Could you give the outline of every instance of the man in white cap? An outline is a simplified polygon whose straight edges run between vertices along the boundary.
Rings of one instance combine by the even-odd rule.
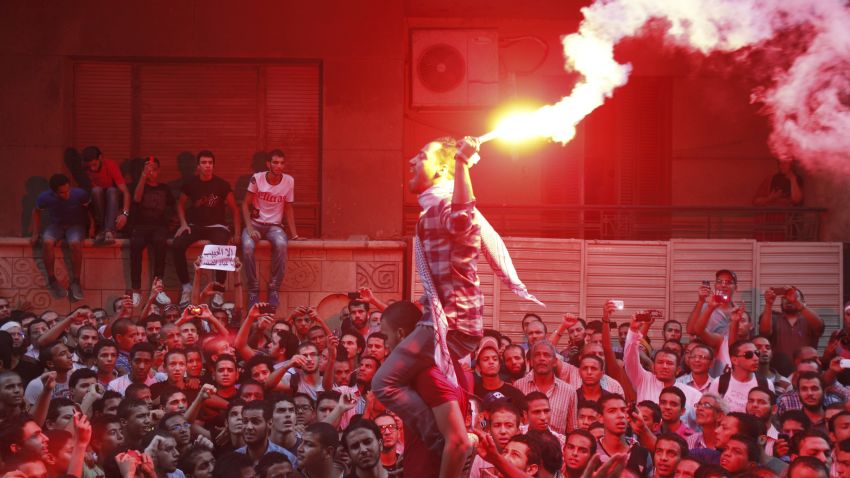
[[[503,400],[508,400],[516,406],[520,406],[524,396],[517,388],[503,381],[500,376],[501,362],[498,350],[498,344],[495,338],[486,335],[479,344],[476,355],[476,369],[478,373],[474,378],[474,394],[485,403],[491,403]]]

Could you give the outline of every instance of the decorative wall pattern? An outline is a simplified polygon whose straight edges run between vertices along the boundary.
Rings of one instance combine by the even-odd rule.
[[[311,240],[300,242],[290,241],[284,283],[280,293],[282,314],[300,305],[315,305],[327,295],[352,291],[364,286],[371,288],[381,300],[401,298],[403,285],[403,265],[406,243],[399,241],[329,241]],[[25,239],[0,239],[0,296],[11,298],[13,306],[27,302],[37,311],[51,309],[64,314],[82,303],[111,310],[112,301],[120,297],[129,286],[129,249],[122,241],[113,246],[95,247],[88,243],[85,248],[82,281],[85,299],[78,304],[73,304],[67,299],[55,300],[46,289],[46,276],[40,248],[32,248]],[[265,298],[269,269],[270,248],[262,241],[256,252],[260,276],[261,297]],[[167,290],[174,300],[180,294],[170,257],[166,266],[165,282]],[[56,275],[61,283],[68,284],[66,255],[59,252],[56,261]],[[147,258],[143,262],[143,289],[151,281]],[[202,247],[198,244],[187,252],[190,258],[199,253]],[[231,287],[236,279],[230,274],[227,281]],[[226,301],[235,298],[226,294]]]

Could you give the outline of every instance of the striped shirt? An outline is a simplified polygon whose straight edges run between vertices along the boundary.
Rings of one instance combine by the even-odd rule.
[[[560,379],[555,378],[553,386],[544,392],[548,398],[551,411],[550,421],[549,425],[552,430],[564,435],[567,430],[572,430],[576,428],[577,420],[577,398],[575,388]],[[533,371],[517,381],[512,385],[525,394],[535,391],[540,391],[534,380]]]

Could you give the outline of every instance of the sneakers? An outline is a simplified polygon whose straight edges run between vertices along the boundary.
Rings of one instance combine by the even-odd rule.
[[[268,303],[276,307],[279,305],[280,301],[279,296],[279,292],[275,289],[270,289],[268,292]]]
[[[224,304],[224,298],[222,293],[218,292],[216,292],[213,296],[211,301],[211,305],[215,308],[221,308]]]
[[[132,303],[134,308],[139,307],[139,306],[141,302],[141,294],[138,292],[134,291],[132,294]]]
[[[171,300],[169,296],[163,291],[158,293],[156,297],[156,301],[158,304],[163,306],[171,304]]]
[[[114,233],[110,231],[106,231],[104,234],[103,243],[105,245],[110,245],[115,243]]]
[[[104,243],[105,235],[105,231],[101,231],[96,234],[96,235],[94,239],[94,244],[97,245],[103,245]]]
[[[182,286],[182,290],[179,303],[181,309],[186,307],[190,304],[191,300],[192,288],[191,284],[185,284]]]
[[[70,285],[70,293],[72,301],[81,301],[84,297],[80,284],[77,282],[72,282]]]
[[[48,283],[48,287],[50,291],[54,298],[59,299],[67,297],[67,292],[55,278],[49,279]]]
[[[248,292],[247,298],[248,302],[247,306],[249,311],[254,305],[256,305],[259,301],[259,294],[256,292]]]

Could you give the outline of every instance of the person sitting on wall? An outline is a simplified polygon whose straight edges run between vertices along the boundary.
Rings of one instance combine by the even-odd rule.
[[[38,242],[42,211],[47,211],[50,215],[50,223],[43,233],[43,258],[48,277],[48,287],[55,298],[67,297],[67,292],[58,282],[55,273],[55,252],[58,241],[66,240],[71,251],[72,267],[69,288],[73,300],[82,300],[83,294],[80,282],[82,263],[82,242],[85,237],[89,213],[90,196],[85,190],[72,187],[68,178],[62,174],[54,174],[49,181],[50,190],[41,193],[32,212],[31,222],[32,226],[31,244]]]
[[[226,245],[232,240],[238,244],[241,234],[241,223],[238,209],[229,183],[223,179],[214,175],[215,157],[211,151],[200,151],[197,155],[198,176],[191,178],[183,184],[177,206],[180,227],[175,234],[175,239],[172,244],[175,268],[182,287],[180,306],[185,307],[191,302],[192,290],[186,258],[186,251],[195,241],[208,240],[213,244]],[[226,207],[231,209],[235,228],[232,236],[226,220]],[[223,284],[226,279],[226,271],[217,270],[215,274],[216,282]],[[223,298],[220,293],[216,293],[212,303],[219,308],[223,303]],[[186,209],[187,202],[191,204],[188,217]]]
[[[248,292],[248,309],[259,301],[259,283],[257,267],[254,252],[257,240],[266,239],[271,243],[272,251],[268,289],[268,303],[275,307],[279,306],[279,290],[284,278],[288,239],[300,240],[296,230],[293,206],[294,196],[294,178],[284,173],[285,154],[280,150],[276,149],[270,152],[266,165],[269,170],[254,174],[250,180],[245,198],[242,204],[245,226],[242,232],[243,260],[245,264],[245,276]],[[283,227],[284,215],[291,235],[287,236]]]
[[[95,244],[114,244],[115,231],[123,229],[129,217],[130,199],[130,194],[121,171],[115,161],[104,158],[98,147],[94,146],[88,146],[83,150],[82,155],[83,164],[91,184],[91,192],[94,218],[97,229]],[[118,211],[118,192],[123,195],[122,210],[119,215]]]

